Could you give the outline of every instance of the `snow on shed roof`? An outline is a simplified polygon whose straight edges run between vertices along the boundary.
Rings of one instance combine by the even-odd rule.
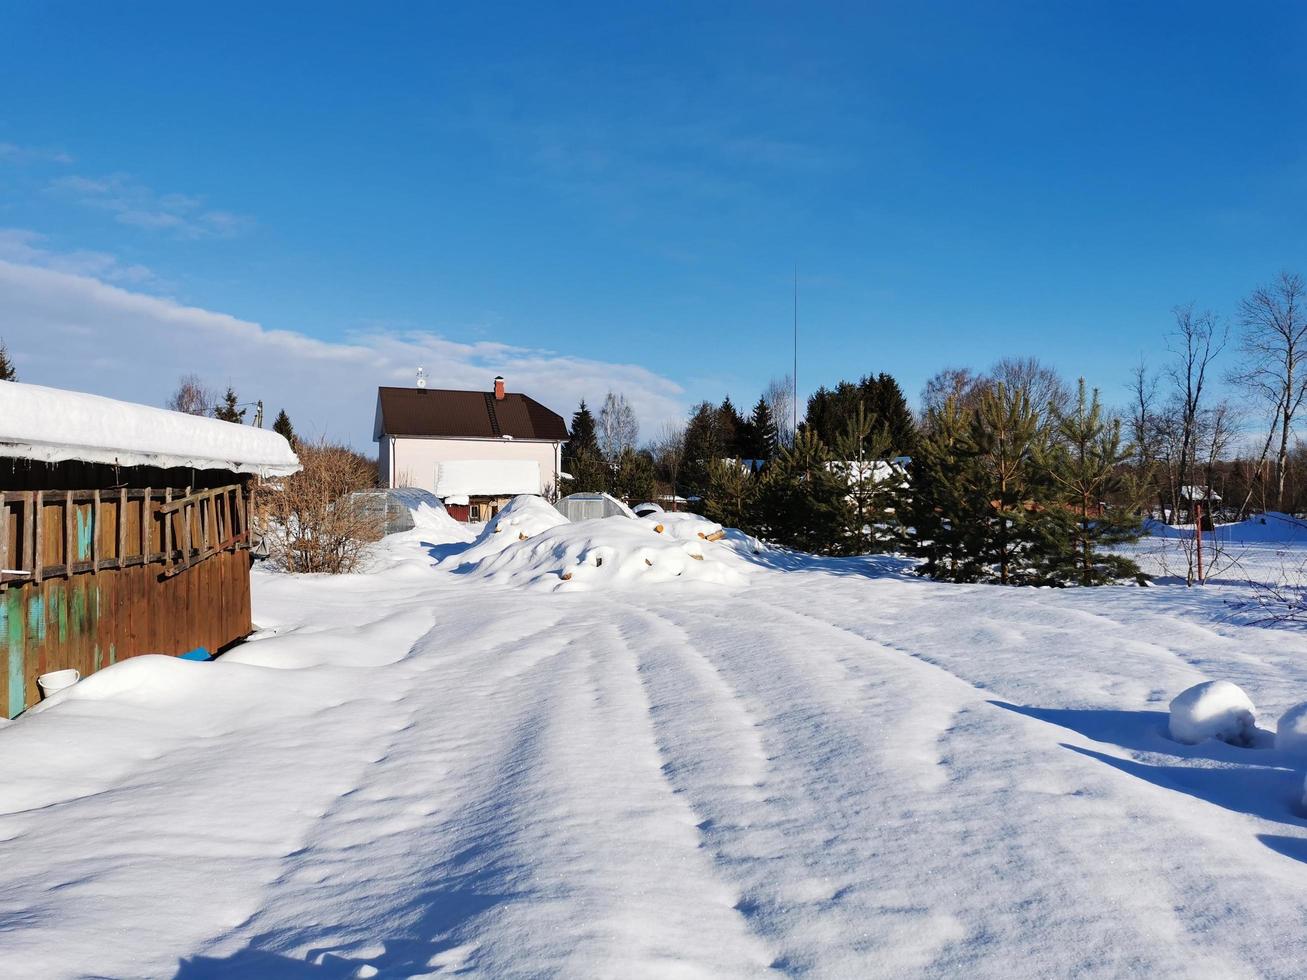
[[[525,494],[535,495],[541,493],[541,481],[539,463],[533,460],[454,460],[439,463],[435,495],[443,500],[476,496],[515,496]]]
[[[124,466],[187,467],[198,469],[221,469],[264,476],[285,476],[300,470],[299,461],[286,439],[273,431],[111,399],[96,395],[15,382],[0,382],[0,456],[49,462],[78,461]]]

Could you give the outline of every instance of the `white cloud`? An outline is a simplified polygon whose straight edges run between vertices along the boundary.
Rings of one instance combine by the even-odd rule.
[[[138,402],[162,405],[183,373],[196,372],[216,387],[232,383],[242,400],[263,399],[268,420],[285,407],[299,432],[346,440],[364,449],[370,440],[377,385],[413,383],[417,366],[425,366],[433,387],[488,389],[495,374],[504,374],[511,390],[527,392],[568,419],[582,396],[597,404],[609,388],[626,393],[651,435],[657,421],[683,413],[683,391],[676,383],[637,365],[608,363],[571,355],[492,342],[457,343],[432,332],[373,329],[333,343],[292,330],[282,330],[116,286],[92,275],[53,265],[21,258],[23,249],[44,251],[18,236],[11,236],[8,257],[0,253],[0,309],[4,309],[3,335],[25,381],[99,393]]]
[[[109,253],[86,250],[79,250],[67,253],[56,252],[46,247],[46,237],[32,230],[13,228],[0,228],[0,260],[42,267],[79,275],[91,276],[109,282],[135,285],[158,284],[158,280],[151,270],[140,264],[125,264]]]
[[[74,161],[70,155],[63,151],[39,147],[26,146],[0,141],[0,160],[8,161],[12,163],[45,163],[70,164]]]
[[[206,207],[203,198],[175,193],[160,194],[122,174],[100,177],[70,175],[54,179],[48,186],[51,192],[87,207],[107,212],[119,223],[148,230],[166,232],[183,239],[218,238],[233,237],[248,229],[254,223],[249,217]]]

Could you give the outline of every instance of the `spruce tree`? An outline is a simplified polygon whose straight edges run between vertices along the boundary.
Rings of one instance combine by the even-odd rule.
[[[0,338],[0,381],[17,381],[18,377],[7,348],[2,338]]]
[[[721,443],[721,458],[743,457],[739,443],[739,439],[745,422],[728,395],[718,408],[718,420]]]
[[[752,441],[750,458],[765,462],[774,458],[778,450],[779,440],[778,429],[770,407],[765,398],[760,397],[753,410],[749,423],[749,429]]]
[[[684,457],[680,472],[680,483],[683,495],[705,497],[709,488],[709,467],[712,460],[725,458],[726,454],[719,409],[708,402],[704,402],[693,408],[685,430],[684,443]]]
[[[916,423],[912,412],[897,380],[887,373],[882,372],[874,380],[869,375],[859,383],[865,394],[867,408],[878,426],[884,430],[888,439],[888,452],[892,455],[911,455],[914,450],[916,441]]]
[[[570,475],[562,489],[567,493],[582,492],[604,492],[608,490],[612,477],[612,471],[603,458],[598,441],[595,420],[583,398],[571,421],[569,441],[562,447],[563,470]]]
[[[282,408],[274,421],[273,431],[281,435],[289,442],[293,445],[295,441],[295,435],[292,424],[285,410]]]
[[[238,424],[242,423],[246,412],[244,408],[237,408],[238,398],[233,388],[229,385],[221,403],[214,408],[213,416],[218,419]]]
[[[1080,379],[1076,400],[1066,412],[1053,408],[1057,440],[1050,458],[1051,472],[1063,495],[1063,505],[1075,515],[1065,554],[1069,575],[1084,587],[1142,574],[1137,564],[1124,556],[1103,552],[1104,548],[1137,540],[1143,531],[1140,519],[1121,498],[1130,488],[1123,466],[1133,453],[1133,446],[1122,447],[1120,420],[1104,420],[1097,388],[1088,399],[1084,379]]]

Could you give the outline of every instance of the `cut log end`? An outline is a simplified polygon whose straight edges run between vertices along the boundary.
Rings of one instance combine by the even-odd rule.
[[[655,525],[653,529],[657,533],[663,533],[665,529],[663,524],[660,523]]]
[[[717,541],[725,538],[726,534],[725,530],[723,529],[715,532],[709,535],[705,536],[705,540],[710,541]]]
[[[569,571],[561,573],[561,581],[570,581],[572,578],[572,572]]]

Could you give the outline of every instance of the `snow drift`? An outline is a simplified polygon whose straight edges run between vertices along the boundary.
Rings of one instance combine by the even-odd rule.
[[[286,439],[276,432],[88,394],[16,382],[0,382],[0,455],[50,462],[74,460],[126,466],[190,467],[196,469],[224,469],[266,477],[287,476],[299,470],[299,461]]]
[[[512,544],[529,539],[551,528],[568,523],[567,519],[541,497],[533,495],[522,495],[515,498],[487,523],[470,548],[457,555],[453,561],[456,568],[476,563],[487,557],[497,554]]]
[[[1307,701],[1291,707],[1279,718],[1275,739],[1275,746],[1277,750],[1289,751],[1307,755]]]
[[[1242,689],[1228,681],[1209,681],[1188,688],[1171,701],[1169,726],[1172,739],[1187,744],[1197,744],[1210,738],[1241,746],[1251,746],[1255,739],[1255,710],[1252,702]]]
[[[658,532],[652,523],[623,517],[611,517],[554,526],[520,540],[510,535],[506,546],[496,548],[492,541],[479,540],[463,557],[462,569],[493,582],[545,590],[580,590],[679,581],[735,586],[745,583],[745,564],[732,550],[704,537],[681,537]]]

